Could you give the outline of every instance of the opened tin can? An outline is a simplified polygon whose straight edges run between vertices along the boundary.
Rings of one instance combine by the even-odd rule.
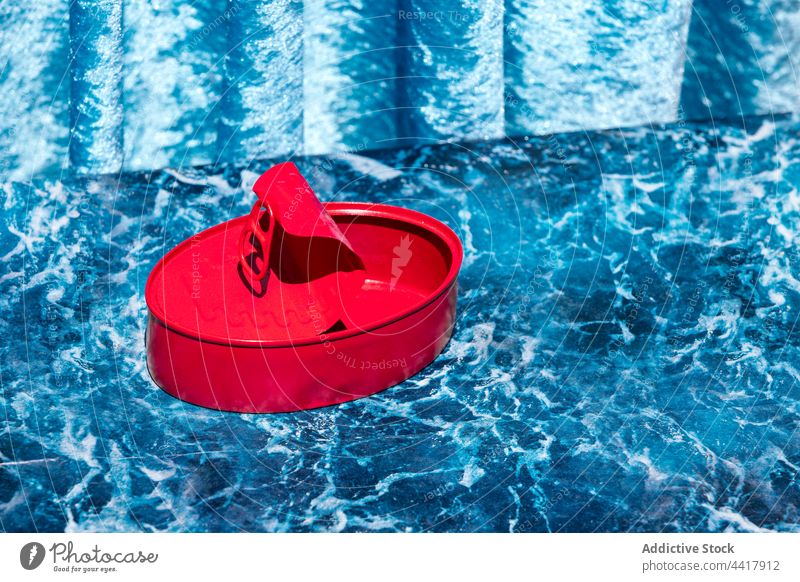
[[[431,362],[444,348],[451,336],[456,314],[456,281],[463,253],[459,239],[449,227],[425,214],[394,206],[360,203],[320,203],[293,164],[280,164],[262,176],[253,188],[259,198],[250,214],[210,228],[179,244],[158,262],[148,278],[145,292],[149,313],[146,341],[148,370],[156,383],[173,396],[204,407],[237,412],[288,412],[337,404],[370,395],[410,378]]]

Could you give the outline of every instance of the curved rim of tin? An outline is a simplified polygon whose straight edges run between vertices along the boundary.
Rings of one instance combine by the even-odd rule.
[[[413,225],[422,228],[435,235],[445,243],[451,255],[451,264],[446,276],[440,285],[423,300],[403,311],[400,315],[388,317],[372,323],[368,328],[344,330],[327,334],[325,338],[308,336],[295,339],[256,339],[248,340],[199,335],[195,332],[181,325],[167,323],[163,313],[156,313],[151,304],[154,274],[172,257],[182,251],[187,238],[168,252],[158,261],[149,274],[145,287],[145,298],[149,314],[163,326],[169,330],[196,341],[234,347],[261,348],[283,348],[319,345],[343,340],[367,334],[412,316],[435,302],[455,285],[459,271],[463,261],[463,247],[461,241],[452,229],[442,222],[421,212],[401,207],[378,203],[350,202],[327,202],[322,204],[333,217],[342,216],[383,218]],[[214,231],[229,227],[236,222],[248,218],[244,216],[226,221],[204,230],[194,236],[209,235]]]

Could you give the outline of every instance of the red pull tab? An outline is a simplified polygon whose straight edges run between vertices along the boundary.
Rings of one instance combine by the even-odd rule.
[[[279,287],[282,302],[288,301],[295,309],[302,309],[304,300],[307,308],[320,314],[314,325],[317,335],[334,327],[348,327],[345,305],[348,298],[340,295],[358,289],[363,282],[363,262],[292,162],[275,165],[258,179],[253,188],[259,199],[253,207],[248,220],[242,230],[238,267],[241,278],[255,296],[264,297],[270,284]],[[273,275],[277,281],[269,281]]]
[[[349,247],[349,243],[319,201],[308,183],[293,163],[285,162],[272,167],[255,182],[253,189],[261,202],[272,212],[276,222],[280,224],[286,232],[296,236],[309,237],[319,236],[333,238]]]

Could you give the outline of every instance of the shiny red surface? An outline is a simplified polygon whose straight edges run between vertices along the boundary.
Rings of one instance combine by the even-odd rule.
[[[181,243],[156,265],[147,282],[146,297],[150,313],[147,334],[148,369],[156,383],[175,397],[207,407],[240,412],[285,412],[335,404],[370,395],[402,381],[421,370],[439,354],[450,338],[455,318],[457,276],[463,256],[459,239],[447,226],[421,213],[391,206],[354,203],[330,203],[323,206],[365,267],[356,271],[334,271],[297,283],[270,273],[265,295],[258,297],[243,284],[236,267],[241,257],[241,232],[251,221],[249,215],[215,226]],[[330,314],[330,290],[335,291],[338,326],[329,332]]]

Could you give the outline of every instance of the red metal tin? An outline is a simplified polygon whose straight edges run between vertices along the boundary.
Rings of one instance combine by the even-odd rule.
[[[146,342],[148,367],[153,380],[167,392],[183,400],[210,408],[240,412],[287,412],[327,406],[371,395],[411,377],[431,362],[444,348],[452,333],[456,308],[456,280],[462,259],[462,246],[456,234],[441,222],[421,213],[393,206],[358,203],[328,203],[305,213],[306,225],[293,224],[281,213],[290,199],[267,188],[259,192],[258,182],[255,189],[260,199],[250,216],[240,217],[208,229],[179,244],[159,261],[148,278],[145,295],[149,310]],[[298,174],[289,177],[289,194],[306,184]],[[247,258],[248,238],[260,256]],[[282,166],[280,173],[296,171],[293,166]],[[313,207],[313,193],[304,201]]]

